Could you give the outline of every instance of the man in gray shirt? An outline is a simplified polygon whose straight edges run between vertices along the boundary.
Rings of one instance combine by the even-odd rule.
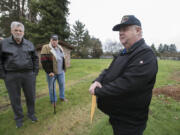
[[[59,86],[59,95],[60,101],[67,101],[67,99],[65,97],[65,92],[64,94],[65,88],[65,69],[66,71],[65,64],[65,60],[64,53],[62,48],[58,43],[58,36],[54,34],[55,35],[52,35],[50,39],[50,43],[43,46],[42,50],[41,51],[41,62],[44,70],[45,70],[47,78],[49,91],[50,98],[50,102],[54,105],[56,105],[57,99],[56,95],[56,91],[55,80],[57,79]]]

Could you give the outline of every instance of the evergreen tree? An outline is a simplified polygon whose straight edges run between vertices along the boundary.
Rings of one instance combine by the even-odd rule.
[[[67,39],[69,37],[70,31],[69,25],[67,22],[66,18],[69,12],[68,8],[67,7],[69,3],[67,0],[36,0],[34,5],[32,5],[33,8],[37,10],[36,13],[38,18],[37,22],[30,22],[26,23],[28,24],[27,26],[30,30],[31,31],[27,34],[28,38],[32,38],[36,44],[45,43],[49,41],[50,35],[55,34],[59,35],[60,39],[63,40]]]
[[[0,25],[3,32],[3,35],[6,36],[6,37],[11,35],[10,32],[10,25],[12,21],[20,21],[22,22],[27,16],[28,18],[29,10],[29,6],[30,0],[1,0],[0,3],[0,15],[1,13],[0,20]]]
[[[71,44],[75,46],[75,48],[72,52],[72,56],[78,58],[91,58],[91,57],[95,58],[99,58],[102,54],[103,53],[102,49],[102,45],[99,39],[95,38],[90,36],[88,31],[89,30],[85,29],[85,24],[84,24],[78,20],[77,22],[76,20],[71,30],[71,32],[70,36],[68,40]]]
[[[103,54],[101,41],[99,39],[92,37],[94,38],[91,38],[90,42],[91,40],[92,50],[90,55],[94,58],[98,58]]]
[[[164,52],[168,53],[169,51],[169,46],[166,44],[164,44],[163,51]]]
[[[82,55],[84,56],[84,54],[81,54],[83,52],[87,52],[87,50],[85,48],[85,42],[88,42],[89,38],[90,38],[89,33],[85,28],[85,24],[84,24],[78,20],[77,20],[73,26],[73,29],[72,27],[70,37],[68,41],[73,45],[75,46],[75,48],[72,52],[72,55],[75,57],[82,57]]]
[[[151,47],[153,51],[156,56],[158,55],[157,52],[157,51],[154,44],[152,44]]]
[[[1,13],[0,20],[0,25],[2,29],[3,27],[3,35],[4,33],[6,37],[10,35],[10,23],[13,21],[18,21],[22,22],[25,26],[25,37],[32,41],[35,45],[45,43],[49,41],[50,35],[55,33],[59,35],[61,40],[64,40],[68,38],[70,33],[70,29],[66,19],[69,13],[68,7],[69,1],[67,0],[1,0],[0,3],[0,15]]]
[[[176,45],[174,44],[170,44],[169,48],[169,52],[172,53],[176,53],[177,52]]]
[[[158,48],[158,52],[161,53],[163,53],[164,49],[164,47],[161,43]]]

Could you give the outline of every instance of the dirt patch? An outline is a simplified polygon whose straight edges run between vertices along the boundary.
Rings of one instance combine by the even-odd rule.
[[[153,95],[158,95],[162,94],[166,96],[171,97],[176,100],[179,101],[180,101],[180,85],[175,85],[171,86],[166,86],[159,88],[155,88],[153,91]]]
[[[159,88],[155,88],[153,91],[153,95],[158,95],[162,94],[166,96],[171,97],[176,100],[179,101],[180,101],[180,83],[179,83],[175,85],[170,85]],[[170,78],[173,80],[178,81],[176,82],[180,82],[180,71],[177,71],[173,73]]]

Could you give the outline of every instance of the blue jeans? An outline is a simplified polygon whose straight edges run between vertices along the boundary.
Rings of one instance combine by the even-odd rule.
[[[65,75],[64,70],[62,73],[58,74],[54,75],[56,76],[51,77],[47,74],[46,73],[48,85],[49,90],[50,100],[51,102],[55,102],[57,101],[56,92],[56,80],[58,81],[59,89],[59,95],[60,99],[65,99],[65,93],[64,95],[65,87]]]

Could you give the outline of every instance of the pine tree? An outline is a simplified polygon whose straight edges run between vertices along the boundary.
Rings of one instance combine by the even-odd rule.
[[[164,47],[161,43],[158,48],[158,52],[161,53],[163,53],[164,49]]]
[[[170,44],[169,48],[169,52],[172,53],[176,53],[177,52],[176,45],[174,44]]]
[[[99,39],[95,38],[90,36],[88,31],[85,27],[85,24],[84,24],[78,20],[77,22],[76,20],[71,30],[71,35],[69,39],[69,41],[73,46],[74,44],[75,48],[72,53],[72,56],[77,58],[87,58],[91,57],[98,58],[102,55],[103,51],[102,50],[102,45]]]
[[[91,38],[92,49],[91,56],[94,58],[98,58],[103,54],[101,41],[99,39],[95,38]]]
[[[1,0],[0,3],[0,15],[1,13],[0,20],[0,25],[3,32],[3,35],[6,37],[10,35],[10,25],[12,21],[20,21],[22,22],[27,16],[29,9],[28,7],[29,5],[30,0]]]
[[[68,7],[67,7],[69,3],[67,0],[41,0],[37,1],[37,0],[35,2],[34,7],[36,10],[38,19],[37,22],[28,22],[27,28],[28,26],[29,30],[31,27],[31,31],[26,35],[30,38],[37,44],[49,42],[50,35],[55,34],[56,34],[61,38],[59,39],[63,40],[67,39],[69,37],[70,31],[69,25],[66,18],[68,16],[69,12]]]
[[[35,45],[44,43],[49,42],[49,39],[51,34],[55,34],[59,35],[60,39],[63,40],[67,39],[69,37],[70,31],[69,25],[66,19],[69,13],[68,7],[69,1],[67,0],[1,0],[0,3],[0,14],[1,14],[0,18],[0,22],[1,30],[3,27],[3,32],[2,32],[6,37],[10,35],[10,25],[12,21],[18,21],[22,22],[25,26],[25,37],[33,42]]]
[[[84,57],[84,52],[88,53],[87,52],[87,50],[85,48],[85,42],[87,42],[89,38],[90,38],[89,33],[85,28],[85,24],[84,24],[78,20],[77,20],[73,26],[73,29],[72,27],[71,32],[69,40],[71,43],[71,44],[75,46],[75,48],[72,53],[73,56],[76,57],[82,57],[82,54]],[[83,54],[80,53],[82,52]]]
[[[154,44],[152,44],[151,47],[155,55],[157,56],[157,51]]]

